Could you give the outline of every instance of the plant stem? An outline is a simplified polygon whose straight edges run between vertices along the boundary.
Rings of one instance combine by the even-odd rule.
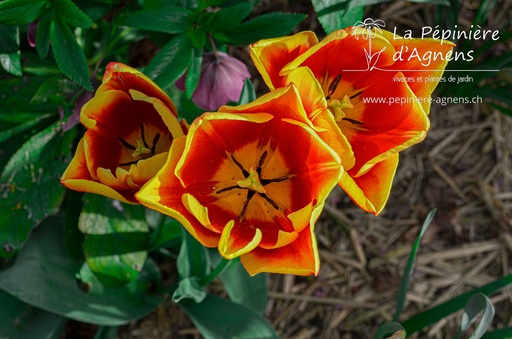
[[[222,258],[218,265],[205,277],[200,281],[200,285],[201,287],[205,287],[214,281],[227,267],[231,264],[232,260],[227,260],[223,258]]]

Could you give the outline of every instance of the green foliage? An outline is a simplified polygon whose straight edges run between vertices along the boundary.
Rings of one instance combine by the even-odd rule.
[[[56,339],[60,338],[62,329],[66,322],[66,318],[33,307],[20,301],[13,296],[1,290],[0,291],[0,303],[2,306],[0,309],[0,337],[5,338],[20,338],[35,339],[39,338]]]
[[[364,7],[357,5],[358,1],[349,1],[341,2],[333,0],[324,1],[320,0],[313,0],[312,3],[317,14],[320,22],[325,32],[330,33],[334,31],[348,26],[352,26],[363,19]],[[353,3],[353,7],[349,6]]]
[[[177,304],[187,314],[195,325],[207,339],[235,338],[269,338],[278,338],[277,334],[268,321],[255,311],[242,305],[236,304],[210,294],[208,294],[204,300],[199,304],[189,300],[185,300]]]
[[[97,195],[89,194],[84,197],[84,205],[79,221],[80,231],[85,234],[83,248],[87,264],[97,277],[105,286],[114,287],[122,286],[135,280],[143,266],[147,256],[147,250],[149,246],[149,239],[148,226],[145,220],[144,207],[122,204],[117,201]]]
[[[161,278],[158,270],[153,261],[147,260],[137,279],[124,287],[113,289],[105,287],[96,277],[86,264],[71,258],[68,254],[63,240],[64,220],[62,216],[48,218],[34,231],[25,247],[19,254],[14,265],[6,270],[0,271],[0,288],[28,304],[68,318],[95,324],[113,326],[125,324],[148,313],[163,301],[163,295],[158,292],[158,286]]]
[[[21,25],[30,23],[36,19],[41,14],[44,9],[44,7],[49,5],[49,0],[6,0],[1,2],[0,3],[0,23],[11,25]]]

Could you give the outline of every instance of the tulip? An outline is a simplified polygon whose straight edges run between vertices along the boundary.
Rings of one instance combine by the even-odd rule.
[[[342,163],[347,174],[342,177],[339,184],[356,203],[365,210],[377,214],[381,212],[388,198],[392,182],[398,163],[398,153],[425,138],[430,126],[428,115],[430,105],[428,101],[438,81],[429,82],[415,81],[419,77],[440,78],[447,63],[447,59],[453,48],[453,43],[430,39],[399,39],[389,32],[379,29],[368,33],[366,28],[350,27],[331,33],[320,43],[313,32],[302,32],[293,36],[263,40],[251,45],[251,55],[264,80],[271,90],[294,82],[299,87],[321,87],[331,113],[336,122],[335,130],[328,127],[331,133],[341,132],[347,138],[350,150],[344,150],[345,155],[353,155],[352,159],[344,158]],[[426,66],[413,55],[429,55],[433,52],[443,56],[433,60]],[[317,125],[325,120],[313,117],[312,124]],[[371,98],[382,98],[385,102],[367,101]],[[393,58],[402,50],[401,59]],[[305,76],[305,67],[312,76]],[[392,102],[391,98],[400,100]]]
[[[208,52],[203,55],[203,60],[200,78],[198,85],[192,96],[193,102],[199,107],[206,110],[211,111],[217,110],[220,106],[232,102],[237,102],[240,98],[241,93],[244,87],[245,79],[250,78],[250,74],[245,64],[237,59],[221,52]],[[184,90],[185,75],[176,82],[177,87]]]
[[[319,260],[314,232],[314,225],[322,210],[326,198],[342,176],[341,158],[318,135],[306,121],[307,112],[311,106],[311,102],[303,102],[295,85],[292,84],[267,94],[248,104],[235,107],[223,106],[218,112],[206,113],[193,122],[186,137],[177,138],[171,146],[169,159],[160,172],[137,193],[136,197],[142,204],[175,218],[204,246],[217,247],[221,255],[228,260],[238,257],[251,276],[261,272],[288,273],[300,275],[318,274]]]
[[[37,19],[31,23],[27,26],[27,41],[30,47],[36,47],[36,35],[39,19]]]
[[[61,178],[62,184],[71,189],[79,191],[99,194],[128,203],[136,203],[135,194],[143,185],[157,173],[166,161],[168,152],[174,139],[184,135],[184,129],[178,120],[176,110],[172,101],[155,83],[138,71],[120,63],[111,63],[107,65],[102,83],[91,100],[82,107],[79,120],[87,129],[70,164]]]

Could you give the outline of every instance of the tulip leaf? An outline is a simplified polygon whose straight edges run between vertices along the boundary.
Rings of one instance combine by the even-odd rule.
[[[264,313],[267,303],[267,274],[263,273],[254,276],[250,276],[245,269],[238,258],[231,260],[233,262],[224,270],[220,276],[227,293],[233,302],[243,305],[252,309],[260,314]]]
[[[482,337],[482,339],[495,339],[512,338],[512,327],[505,327],[507,328],[502,328],[487,332]]]
[[[59,182],[60,176],[71,159],[70,145],[76,137],[76,131],[71,131],[62,135],[57,124],[53,124],[30,139],[11,157],[0,176],[0,225],[0,257],[12,258],[23,245],[32,229],[48,216],[57,213],[64,196],[65,189]]]
[[[151,61],[145,69],[145,74],[154,80],[157,85],[164,88],[170,86],[182,74],[183,74],[188,65],[193,53],[193,47],[188,37],[184,35],[178,35],[165,45]]]
[[[198,277],[191,277],[180,280],[178,287],[174,292],[172,296],[172,300],[177,303],[185,299],[193,299],[197,303],[202,302],[207,295],[207,294],[200,285]]]
[[[58,315],[38,309],[19,300],[6,292],[0,290],[0,303],[2,306],[0,309],[0,338],[38,338],[55,339],[60,338],[63,327],[66,323],[66,319]]]
[[[95,194],[85,194],[84,199],[84,206],[79,221],[80,231],[85,234],[83,246],[86,262],[101,282],[107,286],[116,287],[126,284],[136,279],[146,259],[149,245],[149,235],[143,206],[137,205],[123,204],[118,201]]]
[[[172,6],[165,6],[156,8],[145,9],[127,14],[122,16],[117,20],[117,24],[146,30],[174,34],[185,32],[190,25],[188,18],[193,12],[185,8]]]
[[[265,318],[255,311],[242,305],[234,303],[222,298],[210,294],[200,303],[196,303],[190,299],[186,299],[178,303],[178,306],[189,316],[191,320],[204,337],[208,339],[233,338],[245,338],[249,339],[258,338],[264,338],[269,339],[278,337],[277,333],[269,322]]]
[[[48,0],[8,0],[0,2],[0,23],[11,25],[21,25],[30,23],[40,16],[41,12],[44,10],[44,6],[48,4]]]
[[[69,28],[61,19],[58,18],[52,21],[50,35],[52,43],[52,47],[57,64],[61,71],[72,80],[75,81],[83,87],[92,92],[92,88],[88,66],[84,53],[80,45],[78,44],[74,35]]]
[[[245,81],[239,101],[237,104],[239,105],[246,104],[255,100],[256,100],[257,96],[253,85],[250,79],[248,77]]]
[[[181,226],[175,219],[167,218],[164,222],[159,225],[150,233],[149,238],[150,245],[149,246],[150,250],[156,250],[162,248],[176,247],[177,245],[181,244],[182,237],[182,233]]]
[[[72,26],[77,27],[86,28],[90,28],[93,24],[92,20],[79,8],[70,0],[53,0],[54,11],[57,16],[64,22]]]
[[[402,339],[406,337],[406,333],[404,329],[400,323],[396,322],[388,322],[381,325],[374,336],[373,339],[382,339],[389,338],[390,335],[394,335],[391,338],[394,338],[392,339],[398,338]],[[394,336],[396,334],[396,337]]]
[[[203,57],[203,49],[195,48],[187,70],[185,85],[185,92],[188,99],[190,99],[198,85],[200,79]]]
[[[208,252],[204,246],[203,246],[184,229],[182,229],[183,235],[183,242],[177,260],[177,268],[179,273],[182,278],[194,277],[203,278],[209,273],[209,257]]]
[[[45,120],[54,116],[55,115],[51,113],[43,114],[28,114],[18,113],[20,117],[24,117],[26,120],[23,122],[14,126],[14,127],[4,130],[5,131],[0,130],[0,143],[4,142],[8,140],[14,136],[18,134],[28,130],[40,123],[41,121]],[[0,113],[0,122],[4,123],[2,117]]]
[[[253,43],[258,40],[265,38],[271,38],[286,35],[292,31],[296,27],[298,23],[305,19],[307,15],[301,14],[288,13],[280,12],[274,12],[270,13],[266,13],[244,22],[228,32],[225,32],[225,37],[217,37],[222,41],[229,44],[240,45],[245,45]]]
[[[486,295],[481,293],[477,293],[471,297],[466,305],[462,316],[459,335],[464,332],[470,327],[472,323],[476,321],[480,313],[482,313],[482,316],[479,322],[470,338],[475,339],[480,338],[487,330],[491,324],[495,314],[495,310],[490,299]]]
[[[20,252],[14,265],[0,272],[0,289],[18,297],[22,301],[28,304],[68,318],[99,325],[115,326],[122,325],[147,314],[163,301],[163,295],[158,292],[149,292],[159,290],[160,276],[158,268],[153,261],[147,260],[141,272],[136,280],[122,288],[112,289],[104,287],[86,265],[79,261],[71,259],[66,251],[63,241],[64,223],[63,217],[59,216],[47,218],[34,232],[24,249]]]

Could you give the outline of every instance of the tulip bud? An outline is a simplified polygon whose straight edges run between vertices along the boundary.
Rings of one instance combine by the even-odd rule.
[[[27,40],[30,47],[36,47],[36,35],[38,24],[39,19],[37,19],[28,25],[27,30]]]
[[[203,60],[200,78],[198,85],[192,96],[192,101],[198,106],[203,109],[211,111],[217,110],[221,106],[230,102],[238,102],[244,85],[245,79],[251,76],[245,64],[239,60],[224,53],[220,52],[208,52],[203,55]],[[184,90],[185,75],[176,81],[176,85],[179,89]]]

